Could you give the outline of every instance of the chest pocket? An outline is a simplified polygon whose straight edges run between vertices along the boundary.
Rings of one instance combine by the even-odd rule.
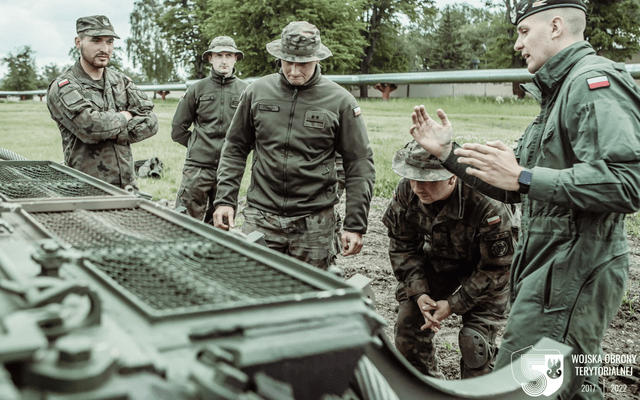
[[[84,97],[93,105],[95,109],[101,110],[105,110],[105,103],[101,92],[91,91],[88,91],[84,92]]]
[[[237,109],[239,105],[240,101],[240,96],[232,96],[230,104],[230,107],[234,109]]]
[[[119,93],[118,92],[115,98],[115,103],[118,110],[126,110],[128,102],[127,93],[126,91],[123,91]]]
[[[215,105],[215,95],[202,95],[198,100],[198,115],[203,116],[208,114],[206,113],[213,113]],[[206,120],[210,120],[207,117]]]

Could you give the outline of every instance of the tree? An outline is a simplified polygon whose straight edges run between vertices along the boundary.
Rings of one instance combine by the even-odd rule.
[[[60,75],[69,67],[66,66],[60,67],[56,64],[52,63],[45,66],[43,70],[38,79],[38,89],[44,89],[48,88],[49,84]]]
[[[35,90],[38,86],[38,80],[36,72],[34,53],[30,46],[24,46],[16,50],[16,54],[9,53],[6,57],[2,58],[2,63],[7,64],[9,71],[2,83],[2,89],[9,91],[18,91]]]
[[[422,17],[430,15],[436,12],[432,0],[367,0],[361,20],[365,23],[364,37],[367,43],[360,64],[360,72],[364,74],[370,73],[373,68],[382,72],[397,71],[397,60],[390,57],[379,57],[386,52],[377,52],[378,47],[387,48],[392,48],[400,33],[401,24],[398,19],[402,16],[410,22],[414,22]],[[360,85],[360,97],[367,97],[367,85]],[[408,67],[414,61],[405,59],[402,63]]]
[[[161,3],[157,0],[139,0],[134,3],[134,8],[130,16],[130,21],[131,27],[130,38],[126,38],[127,55],[131,60],[134,67],[140,66],[147,82],[162,83],[167,82],[172,78],[174,71],[174,65],[172,56],[168,49],[169,47],[165,36],[157,23],[163,10]]]
[[[282,30],[289,22],[303,20],[312,23],[320,30],[322,43],[332,51],[333,56],[321,62],[324,73],[335,74],[351,73],[357,70],[363,47],[365,43],[360,33],[364,27],[358,18],[361,12],[361,0],[357,0],[347,3],[337,0],[248,0],[240,3],[233,0],[209,0],[211,14],[205,22],[204,30],[208,38],[224,35],[233,37],[238,47],[245,55],[245,59],[236,65],[237,70],[244,76],[262,76],[275,71],[274,57],[266,51],[266,44],[281,37]]]
[[[588,20],[585,37],[594,48],[598,54],[616,61],[624,61],[640,51],[640,45],[638,41],[640,37],[640,0],[589,0],[587,4]]]
[[[442,12],[442,16],[439,22],[438,28],[433,36],[433,45],[432,55],[429,60],[429,66],[438,69],[465,69],[467,66],[467,62],[460,32],[460,28],[462,23],[460,19],[462,13],[455,13],[455,9],[450,6],[446,6]]]
[[[162,12],[157,20],[158,27],[169,45],[171,54],[176,61],[189,70],[191,79],[201,79],[207,75],[209,64],[201,58],[202,53],[208,48],[209,41],[203,32],[203,24],[212,11],[220,7],[223,1],[212,1],[210,10],[206,0],[164,0]],[[237,28],[226,24],[228,37],[230,29]],[[232,7],[237,7],[241,4],[232,4]],[[242,21],[240,25],[246,23]]]

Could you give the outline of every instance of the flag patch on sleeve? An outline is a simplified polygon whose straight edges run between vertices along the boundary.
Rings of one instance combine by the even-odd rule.
[[[609,87],[610,83],[607,76],[598,76],[600,77],[589,78],[586,80],[590,90],[592,90],[605,87]]]
[[[488,218],[487,221],[488,225],[492,225],[501,222],[501,220],[500,216],[493,216],[495,217]]]
[[[58,83],[59,88],[60,87],[62,87],[69,83],[70,83],[68,79],[65,79],[63,80]]]
[[[357,116],[361,115],[361,109],[359,106],[353,109],[354,118],[355,117],[359,117]]]

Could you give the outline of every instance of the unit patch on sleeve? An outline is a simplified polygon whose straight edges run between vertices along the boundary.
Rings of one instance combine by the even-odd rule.
[[[501,222],[501,220],[500,216],[493,216],[495,217],[488,218],[487,221],[488,225],[493,225]]]
[[[58,81],[58,86],[61,87],[65,86],[65,85],[70,83],[68,79],[65,79],[63,80],[59,82]]]
[[[501,257],[511,254],[513,254],[514,249],[512,247],[511,234],[508,230],[494,235],[487,236],[483,239],[486,242],[487,248],[492,258]]]
[[[590,90],[592,90],[600,88],[609,87],[610,83],[607,76],[598,76],[600,77],[589,78],[586,80]]]

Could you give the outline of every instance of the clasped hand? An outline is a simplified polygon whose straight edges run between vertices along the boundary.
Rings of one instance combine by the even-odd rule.
[[[451,315],[451,309],[447,300],[434,301],[431,297],[426,294],[424,294],[417,299],[418,306],[425,320],[425,324],[421,326],[421,330],[431,329],[433,332],[437,332],[441,327],[440,322]]]

